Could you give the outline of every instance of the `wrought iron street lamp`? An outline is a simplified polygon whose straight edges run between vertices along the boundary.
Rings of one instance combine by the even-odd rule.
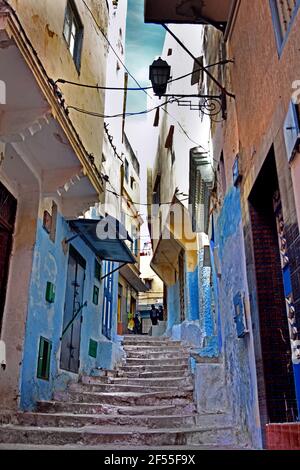
[[[160,56],[159,59],[153,62],[149,69],[149,78],[152,84],[153,90],[155,94],[161,98],[165,94],[167,89],[167,85],[170,78],[171,72],[171,68],[166,61],[162,60]]]
[[[179,106],[185,106],[190,107],[191,110],[199,110],[204,114],[211,116],[214,116],[218,114],[222,111],[223,118],[226,118],[226,97],[222,88],[220,95],[180,94],[166,94],[167,86],[168,85],[171,73],[171,68],[168,63],[160,58],[155,60],[149,68],[149,78],[152,84],[154,94],[160,98],[165,97],[170,98],[170,101],[177,102]],[[193,104],[191,100],[186,100],[186,98],[199,98],[199,102]]]

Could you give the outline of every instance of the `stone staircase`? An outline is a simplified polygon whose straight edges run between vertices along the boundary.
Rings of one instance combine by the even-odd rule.
[[[224,414],[197,414],[193,398],[193,377],[190,372],[188,362],[189,356],[181,343],[164,338],[156,338],[141,336],[124,336],[123,344],[126,355],[124,362],[116,371],[107,371],[104,376],[97,376],[97,370],[93,376],[83,377],[80,383],[71,384],[66,391],[55,393],[52,401],[39,401],[35,412],[20,412],[7,424],[0,426],[0,445],[17,447],[28,446],[49,446],[63,448],[91,447],[116,449],[129,448],[164,448],[178,446],[189,448],[236,448],[236,439],[229,417]]]

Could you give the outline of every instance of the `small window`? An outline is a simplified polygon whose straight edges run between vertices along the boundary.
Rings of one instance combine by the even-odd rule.
[[[50,372],[50,363],[52,346],[52,342],[43,337],[40,337],[38,360],[37,377],[44,380],[49,380]]]
[[[174,164],[176,159],[175,154],[175,152],[173,148],[171,155],[171,160],[173,166]]]
[[[52,223],[52,218],[51,214],[47,211],[45,209],[43,217],[43,227],[46,231],[49,235],[50,234]]]
[[[148,290],[151,290],[153,281],[152,279],[145,279],[145,285]]]
[[[226,191],[226,176],[225,169],[224,156],[222,151],[218,168],[219,172],[219,183],[220,191],[223,197],[225,197]]]
[[[51,214],[46,210],[44,211],[43,218],[43,227],[49,235],[50,240],[55,243],[56,234],[57,214],[57,206],[55,202],[52,202],[52,207]]]
[[[130,180],[130,185],[131,189],[134,189],[135,180],[134,177],[131,177]]]
[[[125,179],[128,184],[129,178],[129,164],[126,158],[125,161]]]
[[[300,126],[299,105],[298,105],[291,101],[289,105],[288,112],[285,119],[284,124],[283,130],[288,160],[291,161],[295,154],[295,153],[299,151],[299,142]]]
[[[160,182],[161,178],[160,175],[158,175],[155,182],[153,193],[153,204],[160,204],[161,194],[160,195],[161,191]]]
[[[98,305],[99,301],[99,289],[98,287],[94,285],[93,292],[93,301],[94,305]]]
[[[298,0],[270,0],[271,9],[272,13],[274,26],[278,48],[280,51],[282,48],[282,46],[286,38],[289,33],[292,23],[297,13],[300,3]]]
[[[55,242],[56,234],[57,217],[58,209],[56,204],[53,200],[52,205],[52,220],[50,234],[50,238],[52,242]]]
[[[81,60],[81,54],[83,38],[83,26],[78,13],[77,9],[73,0],[68,0],[65,15],[64,27],[63,32],[65,39],[68,45],[69,50],[72,56],[76,67],[78,71],[80,70]]]

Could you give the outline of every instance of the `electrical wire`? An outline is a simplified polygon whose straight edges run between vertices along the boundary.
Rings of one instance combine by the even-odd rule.
[[[122,113],[114,115],[106,115],[82,109],[75,106],[67,106],[67,110],[72,109],[80,113],[86,114],[95,117],[103,118],[107,119],[120,117],[124,116],[124,114]],[[171,102],[171,100],[166,100],[165,102],[157,106],[143,111],[130,113],[124,113],[127,117],[139,115],[147,114],[157,109],[162,107]]]
[[[126,200],[132,204],[139,206],[151,206],[154,204],[150,203],[143,203],[132,201],[117,193],[108,189],[105,190],[113,194],[117,197],[119,198],[120,197]],[[158,204],[160,205],[174,205],[174,202],[170,201],[172,202],[162,202]],[[178,201],[183,202],[189,199],[190,198],[185,198]]]
[[[139,91],[150,90],[154,88],[152,86],[135,88],[133,87],[111,87],[96,85],[85,84],[71,81],[60,78],[55,81],[55,83],[67,84],[80,87],[92,89],[106,90],[121,91]],[[194,70],[194,71],[170,80],[167,83],[167,85],[185,78],[204,69],[201,68]],[[212,64],[210,64],[203,68],[208,68],[213,67],[217,65],[224,64],[230,62],[234,62],[231,60],[225,60],[227,61],[222,61]]]

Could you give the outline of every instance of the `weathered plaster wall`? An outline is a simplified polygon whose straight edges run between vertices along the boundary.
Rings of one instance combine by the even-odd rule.
[[[232,410],[234,423],[240,427],[240,437],[257,446],[261,445],[260,423],[258,407],[256,373],[253,343],[253,337],[251,321],[249,317],[249,311],[246,307],[247,320],[249,332],[244,338],[238,338],[234,317],[235,313],[233,299],[238,292],[244,292],[247,306],[249,297],[247,279],[240,197],[240,190],[232,186],[225,198],[222,210],[216,222],[215,242],[218,247],[222,274],[218,284],[223,344],[222,352],[224,357],[225,375],[225,382],[228,393],[230,408]]]
[[[7,185],[8,189],[12,191],[18,202],[16,222],[10,266],[5,310],[1,334],[1,339],[6,343],[6,360],[7,362],[5,370],[0,369],[0,408],[3,410],[12,410],[17,408],[20,393],[19,388],[19,377],[20,371],[19,365],[22,359],[22,353],[28,302],[28,291],[30,283],[30,275],[32,267],[33,248],[35,239],[36,229],[36,219],[38,208],[38,192],[32,183],[32,189],[22,190],[22,194],[15,192]],[[18,189],[22,189],[21,185]]]
[[[41,220],[38,221],[38,226],[35,245],[33,266],[31,278],[23,359],[22,364],[22,374],[20,383],[21,393],[21,407],[25,409],[33,409],[36,399],[51,399],[54,390],[63,390],[69,381],[78,381],[78,375],[59,369],[61,344],[60,337],[62,332],[68,260],[68,254],[63,253],[62,240],[73,235],[65,221],[59,214],[57,220],[56,243],[51,242],[47,233],[42,226]],[[83,257],[86,261],[86,276],[84,288],[84,301],[88,301],[88,306],[83,311],[83,320],[81,330],[80,364],[79,375],[89,374],[94,367],[112,366],[112,343],[102,336],[102,311],[103,287],[94,277],[94,264],[95,256],[79,237],[72,241],[72,245]],[[38,352],[40,336],[43,336],[53,342],[52,349],[49,381],[36,378],[37,368]],[[52,305],[46,302],[45,296],[47,281],[52,282],[56,287],[55,301]],[[88,356],[89,343],[90,338],[101,343],[98,347],[97,359]],[[100,288],[98,305],[93,304],[92,300],[94,284]],[[116,319],[113,318],[113,331],[116,330]],[[114,300],[113,307],[115,312],[116,300]]]
[[[78,72],[63,35],[63,29],[67,0],[10,0],[10,4],[16,10],[24,28],[39,56],[49,76],[54,80],[61,78],[76,82],[96,84],[105,86],[107,47],[107,43],[88,10],[82,1],[74,0],[84,28],[84,32],[80,72]],[[96,164],[100,165],[102,157],[103,126],[100,124],[101,120],[78,113],[70,110],[70,116],[88,151],[94,155]],[[66,85],[60,85],[66,100],[66,104],[102,113],[104,109],[104,91],[81,88],[79,93],[77,87]],[[108,11],[105,1],[87,0],[87,4],[104,34],[107,34],[108,18]]]

